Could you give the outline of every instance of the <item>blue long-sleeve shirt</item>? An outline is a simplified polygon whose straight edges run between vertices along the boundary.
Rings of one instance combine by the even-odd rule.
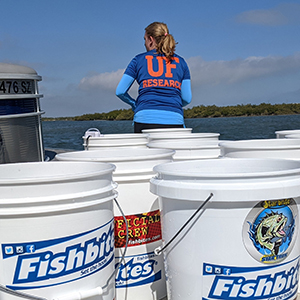
[[[188,105],[191,101],[192,97],[190,75],[188,67],[184,59],[175,54],[173,61],[169,62],[162,56],[157,54],[154,49],[136,56],[129,64],[116,90],[116,95],[123,101],[131,106],[135,113],[134,122],[161,124],[184,124],[182,107]],[[139,94],[136,100],[131,97],[128,92],[134,81],[137,80],[139,87]]]

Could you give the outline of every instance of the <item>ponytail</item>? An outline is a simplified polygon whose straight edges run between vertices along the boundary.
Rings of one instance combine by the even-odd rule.
[[[156,43],[156,50],[158,54],[164,55],[167,59],[167,60],[171,60],[173,57],[175,52],[176,44],[174,37],[170,34],[167,25],[164,23],[158,22],[154,22],[149,25],[145,28],[146,34],[153,37]]]

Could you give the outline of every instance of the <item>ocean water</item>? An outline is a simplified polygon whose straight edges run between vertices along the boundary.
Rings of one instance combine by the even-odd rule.
[[[185,119],[185,123],[186,127],[193,128],[193,133],[206,133],[204,132],[220,133],[220,140],[234,140],[257,139],[276,138],[275,131],[300,129],[300,115],[286,115],[284,116],[265,116],[243,117],[217,118]],[[44,149],[56,149],[79,150],[83,150],[83,141],[82,137],[89,128],[98,128],[102,134],[110,134],[133,133],[133,128],[132,121],[101,121],[43,121],[42,125],[43,129]]]

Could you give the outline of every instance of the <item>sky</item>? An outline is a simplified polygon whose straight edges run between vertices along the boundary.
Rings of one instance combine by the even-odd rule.
[[[256,0],[163,0],[126,0],[0,0],[1,13],[0,22],[0,62],[27,66],[34,69],[43,79],[38,84],[40,93],[43,97],[40,102],[45,117],[63,117],[106,112],[118,109],[126,109],[131,108],[115,96],[115,90],[126,67],[134,56],[145,51],[144,44],[144,28],[154,21],[165,22],[177,42],[176,53],[185,59],[190,69],[192,84],[192,101],[186,108],[202,105],[212,105],[223,106],[243,104],[278,103],[300,103],[300,1]],[[137,97],[137,84],[129,90],[132,97]]]

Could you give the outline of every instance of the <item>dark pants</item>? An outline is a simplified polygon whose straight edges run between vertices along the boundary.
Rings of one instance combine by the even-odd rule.
[[[168,128],[184,128],[184,126],[182,125],[172,125],[166,124],[168,125],[162,124],[152,124],[142,123],[134,122],[134,133],[142,133],[142,130],[147,129],[151,129]]]

